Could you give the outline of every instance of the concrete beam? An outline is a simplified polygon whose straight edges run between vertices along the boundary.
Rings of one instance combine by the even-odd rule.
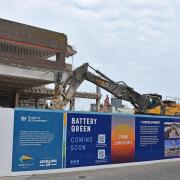
[[[9,52],[8,53],[0,52],[0,63],[3,64],[13,64],[17,66],[20,66],[26,68],[34,68],[43,70],[56,71],[72,71],[72,65],[70,64],[66,64],[66,63],[63,65],[58,62],[54,61],[50,61],[48,60],[35,58],[35,59],[31,57],[26,56],[22,57],[18,56],[18,57],[14,55]]]
[[[43,49],[54,50],[58,52],[67,47],[67,36],[64,34],[51,31],[44,29],[31,26],[15,22],[3,19],[0,18],[0,39],[7,40],[5,41],[9,40],[13,43],[18,44],[25,46],[34,47],[34,48]]]

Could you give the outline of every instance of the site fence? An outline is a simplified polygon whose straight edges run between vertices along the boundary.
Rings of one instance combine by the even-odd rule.
[[[180,157],[180,118],[176,117],[151,116],[139,115],[130,115],[103,113],[76,112],[60,111],[25,109],[16,109],[0,108],[0,176],[33,174],[39,173],[47,173],[54,170],[61,170],[64,168],[72,168],[88,166],[92,166],[122,163],[155,160],[172,158],[176,158]]]

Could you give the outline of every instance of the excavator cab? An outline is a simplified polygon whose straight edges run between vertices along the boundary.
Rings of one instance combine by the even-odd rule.
[[[157,94],[150,94],[147,96],[146,105],[146,113],[148,114],[163,115],[164,113],[162,100],[162,96]]]
[[[161,105],[159,98],[155,96],[150,96],[147,100],[147,109],[153,109],[160,105]]]

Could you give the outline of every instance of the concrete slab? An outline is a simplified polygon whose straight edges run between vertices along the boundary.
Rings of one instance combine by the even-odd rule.
[[[54,82],[54,72],[48,71],[44,71],[36,69],[21,68],[10,66],[0,64],[0,77],[1,75],[6,76],[12,76],[21,78],[25,78],[36,79],[43,80],[47,81]]]
[[[0,64],[0,87],[18,88],[18,89],[23,88],[34,87],[52,83],[54,82],[54,72],[49,71],[45,71],[36,69],[20,68],[12,66],[8,66],[6,65]]]

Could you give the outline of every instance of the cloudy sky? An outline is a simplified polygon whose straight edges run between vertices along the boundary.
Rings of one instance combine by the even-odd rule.
[[[60,32],[67,34],[69,43],[79,52],[73,59],[67,59],[67,62],[72,63],[76,67],[88,61],[91,65],[100,70],[116,81],[124,81],[140,93],[157,93],[162,94],[165,99],[167,96],[180,97],[180,0],[25,0],[8,0],[1,1],[0,10],[0,17]],[[95,86],[86,82],[79,88],[83,91],[95,91]],[[78,100],[78,107],[82,110],[89,109],[84,106],[84,100]]]

